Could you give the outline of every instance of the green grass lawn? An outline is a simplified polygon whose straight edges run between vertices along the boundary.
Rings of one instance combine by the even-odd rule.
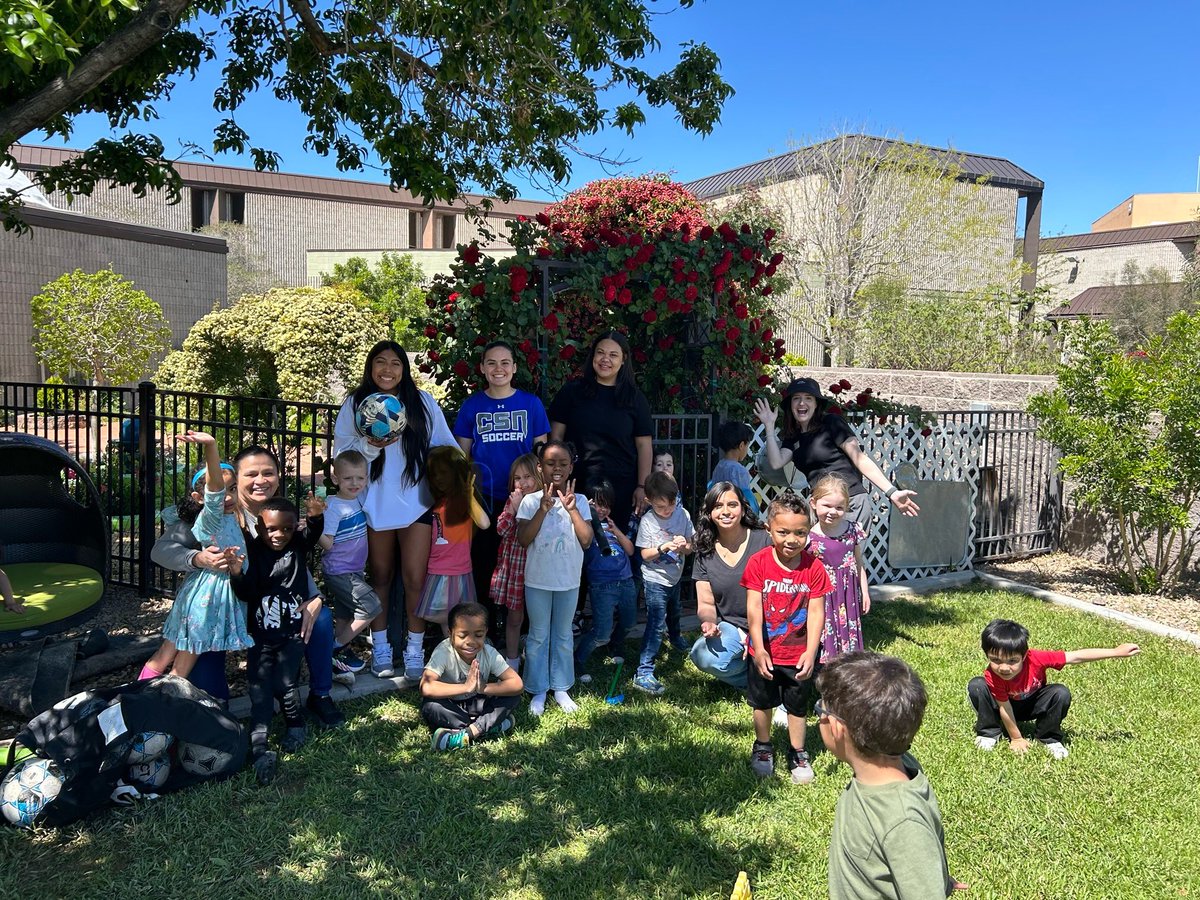
[[[523,710],[509,739],[450,756],[431,754],[414,693],[367,698],[346,706],[348,729],[319,735],[285,763],[277,783],[260,789],[247,772],[226,783],[187,791],[135,810],[113,810],[67,830],[32,833],[0,828],[0,897],[183,897],[614,898],[728,897],[739,869],[748,870],[755,898],[824,898],[827,848],[835,803],[850,771],[821,749],[814,722],[808,732],[817,782],[804,788],[791,785],[783,768],[783,734],[777,734],[779,777],[763,784],[749,773],[750,714],[743,701],[672,654],[659,670],[669,692],[657,700],[629,690],[623,707],[605,706],[606,667],[594,666],[591,690],[578,689],[582,711],[569,719],[554,708],[539,722]],[[913,750],[927,770],[941,802],[952,874],[972,885],[968,898],[1108,898],[1179,897],[1200,894],[1200,665],[1193,649],[1013,594],[966,590],[877,606],[865,624],[873,648],[905,658],[924,678],[932,701]],[[1108,646],[1132,639],[1144,648],[1140,657],[1070,667],[1058,675],[1075,693],[1066,731],[1071,758],[1056,763],[1039,747],[1018,758],[1003,745],[989,755],[974,749],[965,683],[983,667],[977,639],[983,624],[1000,615],[1025,622],[1038,647]]]

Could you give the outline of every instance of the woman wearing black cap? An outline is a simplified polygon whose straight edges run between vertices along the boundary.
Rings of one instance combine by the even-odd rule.
[[[824,475],[836,474],[850,485],[850,518],[867,527],[871,514],[870,497],[861,479],[866,478],[880,489],[896,509],[906,515],[916,516],[920,510],[914,499],[916,491],[898,489],[866,454],[848,424],[839,416],[826,414],[829,402],[822,394],[818,383],[810,377],[793,380],[784,391],[782,410],[782,441],[776,436],[775,427],[779,415],[764,398],[756,401],[755,412],[765,429],[767,459],[772,467],[781,468],[791,461],[813,485]]]

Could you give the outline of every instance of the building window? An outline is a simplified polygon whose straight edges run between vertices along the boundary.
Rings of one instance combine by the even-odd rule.
[[[193,230],[198,230],[212,224],[214,208],[216,201],[216,191],[212,189],[191,188],[191,225]]]
[[[457,216],[452,214],[441,216],[441,248],[446,249],[453,249],[456,245],[456,234]]]
[[[230,222],[243,225],[245,214],[245,192],[220,191],[220,221],[225,222]]]

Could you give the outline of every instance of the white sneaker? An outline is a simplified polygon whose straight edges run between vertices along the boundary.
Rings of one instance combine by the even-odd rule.
[[[990,751],[994,749],[998,742],[998,738],[978,735],[974,739],[974,744],[976,748],[985,751]]]
[[[590,684],[593,680],[591,675],[585,673],[578,676],[578,681],[582,684]]]
[[[349,687],[354,685],[356,678],[354,672],[344,671],[335,671],[332,676],[332,681]]]
[[[1047,742],[1045,745],[1052,757],[1057,760],[1066,759],[1069,755],[1069,750],[1060,742]]]
[[[777,727],[787,728],[788,724],[788,713],[783,705],[775,707],[772,718],[772,724]]]
[[[619,655],[610,657],[611,662],[615,665],[619,665],[624,663],[624,657]]]

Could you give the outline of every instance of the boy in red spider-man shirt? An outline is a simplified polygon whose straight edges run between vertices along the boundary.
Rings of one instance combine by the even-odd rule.
[[[1070,753],[1062,742],[1061,724],[1070,707],[1071,697],[1069,689],[1061,683],[1048,683],[1046,669],[1061,669],[1066,665],[1137,655],[1140,649],[1136,644],[1123,644],[1111,649],[1105,648],[1064,651],[1029,650],[1029,630],[1014,621],[998,619],[987,624],[981,635],[981,646],[989,661],[984,676],[972,679],[968,686],[968,696],[977,713],[975,746],[983,750],[992,751],[1003,731],[1008,735],[1013,753],[1024,753],[1030,746],[1018,727],[1021,721],[1035,721],[1034,738],[1044,744],[1055,759],[1065,759]]]

